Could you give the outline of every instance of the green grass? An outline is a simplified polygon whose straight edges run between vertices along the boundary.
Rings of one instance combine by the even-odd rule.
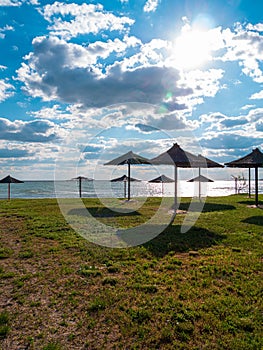
[[[24,348],[49,350],[94,349],[204,349],[259,350],[263,348],[262,313],[262,253],[263,209],[248,207],[254,202],[243,195],[225,197],[208,198],[202,212],[194,226],[187,233],[180,233],[185,214],[178,214],[173,223],[154,239],[137,247],[125,248],[107,248],[90,243],[79,235],[68,225],[60,211],[55,199],[0,201],[0,264],[1,302],[2,310],[0,314],[0,348],[4,350]],[[152,197],[134,213],[121,214],[106,208],[96,199],[85,199],[84,203],[96,219],[113,226],[132,227],[147,221],[154,214],[160,200]],[[179,209],[188,210],[189,199],[183,198]]]

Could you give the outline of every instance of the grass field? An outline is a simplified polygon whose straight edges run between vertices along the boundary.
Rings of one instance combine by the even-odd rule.
[[[1,234],[0,257],[1,304],[0,323],[0,342],[2,350],[34,349],[38,350],[123,349],[200,349],[263,350],[262,261],[263,209],[250,207],[253,201],[243,194],[225,197],[207,198],[203,211],[194,226],[186,233],[180,233],[180,226],[185,214],[177,215],[173,223],[163,232],[151,241],[135,247],[122,249],[102,247],[88,242],[71,229],[62,215],[55,199],[0,201],[0,226]],[[159,198],[150,198],[142,208],[131,215],[112,215],[119,225],[131,226],[148,219],[158,206]],[[84,204],[100,219],[111,218],[97,199],[85,199]],[[180,205],[182,209],[187,210],[189,199],[185,198]]]

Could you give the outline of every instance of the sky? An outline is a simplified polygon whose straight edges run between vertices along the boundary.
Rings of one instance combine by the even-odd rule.
[[[263,152],[263,0],[165,0],[59,1],[51,2],[36,0],[0,0],[0,178],[9,174],[24,180],[68,179],[77,175],[101,179],[115,177],[127,171],[121,167],[105,167],[104,163],[131,150],[144,157],[153,158],[177,143],[184,149],[195,154],[201,154],[222,164],[243,156],[258,146]],[[146,180],[161,172],[171,175],[171,169],[142,166],[134,168],[132,175]],[[224,169],[208,170],[217,179],[230,179],[232,173],[241,174],[243,169]]]

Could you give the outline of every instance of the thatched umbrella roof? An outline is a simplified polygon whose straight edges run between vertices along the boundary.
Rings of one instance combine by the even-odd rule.
[[[0,183],[7,183],[8,185],[8,200],[10,200],[11,194],[11,188],[10,184],[13,183],[23,183],[23,181],[17,179],[12,177],[9,175],[4,178],[0,180]]]
[[[257,207],[258,205],[258,169],[259,167],[263,167],[263,153],[257,148],[250,153],[246,155],[245,156],[233,161],[225,163],[226,167],[239,168],[249,168],[249,196],[250,194],[250,168],[255,168],[255,203]]]
[[[166,183],[170,183],[174,182],[174,180],[170,178],[165,175],[162,175],[149,181],[147,182],[152,183],[161,183],[162,185],[162,195],[164,191],[164,185],[162,184]]]
[[[81,199],[82,195],[82,180],[87,180],[92,181],[92,179],[82,176],[77,176],[79,177],[72,178],[72,180],[78,180],[79,184],[79,196]]]
[[[202,175],[200,175],[187,181],[188,182],[214,182],[214,181]]]
[[[174,180],[170,178],[165,175],[162,175],[149,181],[147,182],[154,183],[169,183],[174,182]]]
[[[10,176],[9,174],[8,176],[7,176],[4,178],[0,180],[0,183],[24,183],[24,181],[19,180]]]
[[[257,148],[252,151],[252,152],[248,154],[243,157],[233,161],[224,164],[228,167],[250,168],[261,167],[263,167],[263,153]]]
[[[124,182],[128,181],[128,177],[127,175],[123,175],[123,176],[109,180],[112,182]],[[140,182],[141,180],[130,177],[130,181],[133,182]]]
[[[134,164],[151,164],[149,160],[148,159],[141,156],[132,152],[133,151],[130,151],[104,164],[105,165],[117,165]]]
[[[105,165],[114,165],[116,166],[123,165],[127,164],[128,166],[128,177],[127,175],[128,181],[128,200],[130,200],[130,184],[131,180],[130,173],[130,165],[133,164],[151,164],[151,163],[148,159],[141,156],[132,152],[133,151],[130,151],[125,154],[118,157],[104,164]]]
[[[224,166],[210,159],[199,154],[197,157],[198,160],[196,164],[195,162],[195,166],[197,166],[199,170],[199,173],[197,177],[191,180],[193,180],[194,181],[189,180],[189,182],[193,182],[195,181],[199,183],[199,190],[198,188],[199,196],[199,200],[201,200],[201,182],[213,182],[213,180],[209,181],[207,180],[210,180],[201,175],[201,168],[224,168]]]
[[[221,165],[221,164],[214,161],[199,154],[197,157],[199,162],[200,162],[200,168],[224,168],[224,165]]]
[[[128,180],[128,176],[127,175],[123,175],[123,176],[109,180],[112,182],[123,182],[124,184],[124,198],[126,198],[126,188]],[[130,182],[139,182],[142,180],[140,180],[130,177]]]
[[[184,151],[176,142],[172,147],[158,156],[152,159],[151,158],[151,163],[155,165],[175,165],[178,167],[183,167],[185,168],[194,166],[194,164],[198,163],[198,158],[190,152]]]
[[[177,206],[177,167],[189,168],[194,167],[199,167],[195,164],[199,163],[197,156],[196,156],[189,152],[185,151],[176,143],[173,146],[165,152],[156,157],[150,160],[153,165],[173,165],[174,167],[174,180],[175,184],[174,197],[174,209],[176,212]]]

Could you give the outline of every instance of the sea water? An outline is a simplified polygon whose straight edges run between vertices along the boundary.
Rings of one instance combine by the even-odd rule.
[[[42,198],[74,198],[79,197],[79,185],[78,181],[25,181],[24,183],[18,184],[11,184],[11,198],[27,198],[31,199]],[[82,197],[87,198],[107,198],[111,197],[118,198],[124,198],[127,193],[127,185],[123,182],[113,182],[101,180],[95,180],[93,181],[82,181]],[[174,183],[150,183],[145,180],[140,182],[131,182],[131,197],[159,197],[161,196],[174,197]],[[227,196],[235,193],[235,186],[234,181],[215,181],[211,183],[201,183],[201,196]],[[197,182],[192,183],[182,180],[178,181],[178,197],[193,197],[199,195],[199,186]],[[7,184],[0,184],[0,198],[3,199],[7,197]],[[263,181],[259,181],[259,193],[263,193]],[[254,181],[251,182],[251,193],[254,194]],[[248,186],[242,189],[241,193],[248,193]]]

